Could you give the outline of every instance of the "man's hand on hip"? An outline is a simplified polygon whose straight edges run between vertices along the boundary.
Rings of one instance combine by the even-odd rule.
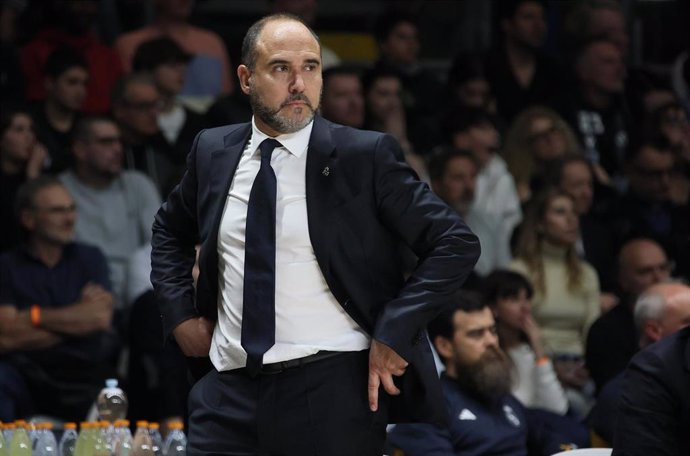
[[[209,320],[204,317],[198,317],[186,320],[179,324],[173,331],[174,336],[180,348],[185,355],[189,357],[205,357],[209,355],[214,324]]]
[[[379,387],[382,383],[387,394],[396,395],[400,394],[400,390],[395,386],[392,376],[402,376],[409,363],[402,358],[392,349],[388,346],[382,343],[372,339],[370,350],[369,363],[368,390],[368,396],[370,409],[375,412],[378,408],[378,399]]]

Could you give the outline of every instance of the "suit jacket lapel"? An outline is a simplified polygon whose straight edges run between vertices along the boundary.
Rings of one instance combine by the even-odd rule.
[[[311,137],[309,142],[306,169],[306,195],[308,222],[310,238],[318,263],[326,279],[330,282],[330,262],[329,231],[332,227],[330,223],[333,207],[337,202],[337,194],[334,190],[334,186],[338,177],[337,152],[333,143],[328,125],[320,116],[315,116]]]
[[[206,268],[209,278],[215,278],[209,281],[213,298],[217,298],[218,286],[217,276],[218,270],[218,254],[217,247],[219,227],[229,188],[232,181],[241,156],[251,134],[251,122],[227,135],[224,139],[224,148],[213,151],[211,155],[208,201],[211,202],[212,223],[207,240],[204,244],[206,248],[201,251],[200,261]]]

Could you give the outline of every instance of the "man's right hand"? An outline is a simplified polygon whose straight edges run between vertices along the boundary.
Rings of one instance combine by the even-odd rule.
[[[214,324],[205,317],[198,317],[186,320],[181,323],[173,330],[173,334],[180,348],[185,355],[189,357],[205,357],[209,355]]]

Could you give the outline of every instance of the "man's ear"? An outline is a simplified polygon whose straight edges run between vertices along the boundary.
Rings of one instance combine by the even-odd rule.
[[[250,92],[250,85],[249,81],[251,77],[251,72],[247,66],[242,64],[238,66],[237,70],[237,74],[239,81],[241,90],[248,96]]]
[[[79,160],[83,160],[85,158],[86,154],[86,146],[83,141],[79,140],[75,140],[73,144],[72,151],[74,157]]]
[[[451,341],[446,338],[442,336],[436,336],[433,342],[436,349],[439,355],[443,359],[451,359],[453,356],[453,349]]]
[[[32,209],[23,209],[19,215],[20,223],[22,227],[29,231],[33,231],[35,224],[35,218]]]
[[[648,340],[652,342],[656,342],[661,339],[661,328],[658,322],[653,320],[647,320],[644,324],[644,334]]]

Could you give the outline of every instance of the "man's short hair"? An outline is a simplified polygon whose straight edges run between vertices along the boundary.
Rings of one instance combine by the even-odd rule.
[[[549,186],[560,187],[561,184],[564,177],[565,170],[567,166],[573,163],[581,163],[591,170],[591,164],[584,156],[571,154],[560,158],[547,165],[546,173],[547,183]]]
[[[358,79],[360,78],[360,70],[354,66],[344,65],[338,65],[329,68],[323,71],[322,77],[324,90],[326,89],[328,82],[332,77],[337,76],[352,76]]]
[[[498,121],[495,116],[491,114],[484,109],[480,108],[475,108],[464,107],[457,108],[450,112],[445,118],[442,123],[442,130],[446,139],[450,141],[455,134],[468,131],[473,128],[489,125],[499,131],[499,126]]]
[[[489,306],[482,301],[476,293],[460,290],[447,298],[449,303],[440,314],[429,323],[427,328],[429,337],[432,342],[439,336],[443,337],[449,340],[453,338],[454,329],[453,318],[457,311],[461,311],[469,313],[480,311]]]
[[[362,76],[362,87],[365,94],[369,92],[374,83],[380,79],[391,78],[401,80],[401,77],[399,73],[391,68],[383,66],[377,66],[366,71]]]
[[[129,86],[136,84],[147,84],[156,87],[155,81],[150,74],[144,73],[131,73],[121,77],[116,83],[112,91],[112,101],[113,105],[120,105],[127,104],[126,93]]]
[[[452,160],[458,158],[463,158],[467,159],[476,165],[476,161],[474,155],[469,151],[455,148],[451,146],[440,146],[432,152],[427,166],[429,175],[431,181],[440,181],[444,176],[448,163]]]
[[[666,302],[665,298],[660,294],[653,291],[642,293],[638,298],[635,304],[634,311],[634,321],[640,335],[645,333],[643,331],[645,322],[652,320],[657,321],[662,318]]]
[[[278,13],[270,15],[264,17],[250,26],[245,35],[242,43],[241,52],[241,63],[246,66],[249,70],[253,70],[256,64],[257,58],[257,53],[256,49],[259,37],[265,25],[270,22],[282,20],[298,22],[308,29],[320,47],[320,41],[317,35],[309,25],[303,20],[297,16],[286,13]]]
[[[132,61],[133,70],[137,72],[142,71],[155,71],[159,66],[167,64],[186,63],[190,60],[192,56],[186,52],[173,40],[167,37],[160,37],[142,43],[137,48]]]
[[[110,117],[103,115],[91,115],[80,118],[76,123],[73,135],[73,141],[88,142],[92,136],[93,125],[97,123],[111,123],[116,125],[115,120]]]
[[[69,47],[58,47],[48,57],[44,66],[44,72],[45,76],[51,79],[57,79],[65,72],[75,67],[80,68],[88,72],[88,64],[84,56],[77,51]]]
[[[408,13],[397,11],[387,12],[378,17],[376,22],[373,35],[377,43],[383,43],[388,39],[394,28],[398,26],[401,23],[409,23],[418,28],[418,23],[416,17]]]
[[[21,186],[17,192],[14,203],[15,215],[18,221],[20,219],[22,212],[35,208],[35,203],[36,195],[44,189],[55,186],[63,186],[62,182],[56,177],[52,176],[42,175],[28,181]]]
[[[631,143],[627,149],[627,152],[625,156],[625,161],[628,163],[634,163],[639,157],[642,151],[646,148],[651,148],[660,151],[660,153],[664,153],[673,154],[672,147],[669,141],[664,137],[658,136],[653,138],[639,137],[633,137]]]
[[[492,3],[492,7],[494,8],[494,17],[499,24],[501,20],[510,19],[514,17],[519,7],[524,3],[535,3],[539,4],[544,8],[546,2],[543,0],[501,0],[501,1]]]
[[[533,287],[527,278],[523,275],[517,272],[505,269],[498,269],[489,274],[482,283],[482,297],[485,304],[494,305],[500,300],[505,299],[517,298],[521,291],[525,291],[528,299],[531,299],[533,295]]]

